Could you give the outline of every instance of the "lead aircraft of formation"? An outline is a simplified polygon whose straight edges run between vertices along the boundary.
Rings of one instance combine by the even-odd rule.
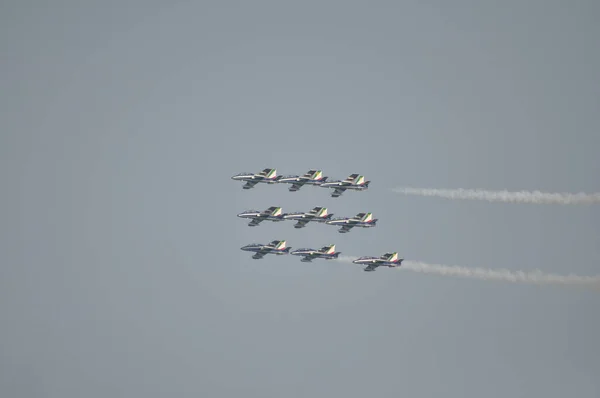
[[[240,173],[231,177],[233,180],[240,181],[247,181],[242,187],[244,189],[249,189],[253,188],[256,184],[260,183],[275,184],[282,177],[277,175],[277,170],[273,168],[265,168],[259,174],[249,173]]]
[[[262,222],[266,220],[276,222],[284,220],[284,214],[282,214],[282,208],[280,207],[272,206],[263,211],[253,210],[248,210],[241,213],[236,216],[243,218],[248,218],[252,220],[247,225],[252,227],[257,226]]]
[[[266,254],[270,254],[281,255],[289,254],[291,247],[286,246],[286,240],[275,240],[267,244],[261,244],[257,243],[251,244],[241,247],[241,250],[255,252],[255,254],[251,257],[254,259],[259,259],[263,258]]]

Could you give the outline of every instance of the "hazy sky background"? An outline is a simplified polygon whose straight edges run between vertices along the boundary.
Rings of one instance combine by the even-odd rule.
[[[1,79],[0,84],[0,320],[0,397],[294,397],[598,397],[600,393],[600,294],[591,291],[452,278],[384,268],[368,274],[355,264],[319,261],[306,264],[291,256],[253,260],[240,246],[285,238],[294,249],[335,243],[343,255],[358,256],[397,251],[406,259],[443,264],[592,275],[600,273],[600,207],[518,205],[404,196],[390,191],[397,186],[600,192],[598,171],[600,80],[599,3],[595,1],[272,1],[61,1],[8,1],[0,6]],[[328,190],[308,186],[293,194],[284,186],[259,186],[246,192],[230,175],[275,166],[281,174],[300,174],[317,167],[333,179],[360,172],[372,181],[370,190],[331,198]],[[290,223],[265,223],[254,229],[234,215],[246,209],[263,209],[274,204],[289,212],[325,206],[338,217],[372,210],[380,225],[342,235],[332,226],[313,224],[296,231]]]

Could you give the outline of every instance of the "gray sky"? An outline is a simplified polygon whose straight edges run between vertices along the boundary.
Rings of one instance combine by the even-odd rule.
[[[390,191],[396,186],[598,192],[600,58],[597,44],[599,7],[596,1],[339,1],[308,1],[94,2],[60,0],[55,3],[14,1],[0,5],[2,64],[0,107],[0,181],[3,191],[0,213],[0,395],[4,397],[360,397],[375,395],[379,397],[596,397],[600,394],[599,293],[582,290],[459,279],[385,268],[367,274],[357,265],[319,261],[306,264],[291,256],[254,260],[239,248],[247,243],[286,239],[293,248],[335,244],[344,255],[358,256],[397,251],[406,259],[443,264],[596,275],[600,261],[600,209],[592,206],[538,206],[408,197]],[[360,172],[372,181],[370,191],[331,198],[328,191],[308,186],[293,194],[282,186],[259,186],[247,192],[229,176],[242,171],[256,171],[275,166],[281,174],[298,174],[317,167],[333,179]],[[333,226],[311,225],[300,231],[287,222],[250,228],[234,215],[248,208],[263,209],[273,204],[288,212],[326,206],[338,217],[371,210],[380,221],[377,228],[340,235]]]

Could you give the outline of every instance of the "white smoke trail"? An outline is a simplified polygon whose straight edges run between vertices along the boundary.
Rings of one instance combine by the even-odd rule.
[[[600,203],[600,193],[550,193],[538,191],[521,191],[515,192],[505,191],[490,191],[478,189],[443,189],[403,187],[393,189],[394,192],[410,195],[429,196],[450,199],[475,200],[483,200],[491,202],[521,203],[534,204],[560,204],[564,205],[577,204],[591,204]]]
[[[405,261],[399,269],[425,273],[472,278],[487,280],[503,281],[516,283],[547,284],[590,286],[600,288],[600,275],[594,276],[580,276],[572,274],[565,275],[551,274],[545,273],[539,270],[535,270],[531,272],[517,271],[512,271],[505,269],[499,269],[471,268],[459,266],[452,266],[410,261]]]
[[[550,274],[537,270],[531,272],[517,271],[512,271],[505,269],[497,269],[473,268],[458,266],[454,266],[435,264],[428,264],[423,262],[411,261],[404,261],[398,269],[431,274],[447,276],[451,276],[500,281],[515,283],[525,283],[543,285],[552,284],[576,286],[588,286],[593,288],[600,289],[600,275],[592,276],[580,276],[572,274],[566,275]],[[351,262],[354,258],[346,256],[340,256],[339,261],[347,262]]]

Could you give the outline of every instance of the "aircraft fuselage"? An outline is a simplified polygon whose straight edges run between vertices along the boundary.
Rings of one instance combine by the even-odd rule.
[[[234,180],[239,181],[251,181],[260,183],[264,183],[273,184],[277,183],[277,177],[269,178],[265,178],[267,177],[263,176],[252,174],[240,174],[242,175],[237,175],[230,177]]]
[[[368,187],[367,183],[361,184],[350,184],[339,181],[337,182],[327,182],[320,184],[321,187],[326,188],[342,188],[350,190],[364,190],[368,189]]]
[[[299,249],[290,253],[290,254],[304,257],[300,260],[303,262],[310,262],[314,259],[323,258],[321,259],[329,260],[337,258],[341,252],[325,253],[317,250],[311,249]]]
[[[367,265],[372,264],[376,264],[379,266],[397,267],[400,266],[399,262],[398,262],[383,260],[376,258],[372,258],[374,259],[358,259],[353,261],[353,263],[358,264]]]
[[[318,222],[324,222],[332,216],[334,214],[328,214],[327,216],[323,217],[319,217],[314,214],[304,213],[289,213],[285,215],[284,216],[285,219],[294,220],[301,220],[303,219]]]
[[[238,217],[243,218],[256,219],[267,220],[276,222],[279,221],[283,221],[284,219],[283,215],[278,216],[274,216],[269,214],[265,214],[261,212],[245,212],[237,215]]]
[[[325,224],[342,226],[347,225],[353,225],[353,227],[375,227],[378,220],[379,219],[373,219],[369,221],[360,221],[353,219],[336,219],[334,220],[330,220],[325,222],[327,223]]]
[[[254,259],[261,259],[264,255],[268,254],[281,255],[285,255],[289,254],[291,247],[286,247],[281,249],[277,249],[272,246],[264,245],[250,244],[252,245],[247,245],[240,248],[241,250],[246,251],[254,252],[255,254],[251,257]]]

